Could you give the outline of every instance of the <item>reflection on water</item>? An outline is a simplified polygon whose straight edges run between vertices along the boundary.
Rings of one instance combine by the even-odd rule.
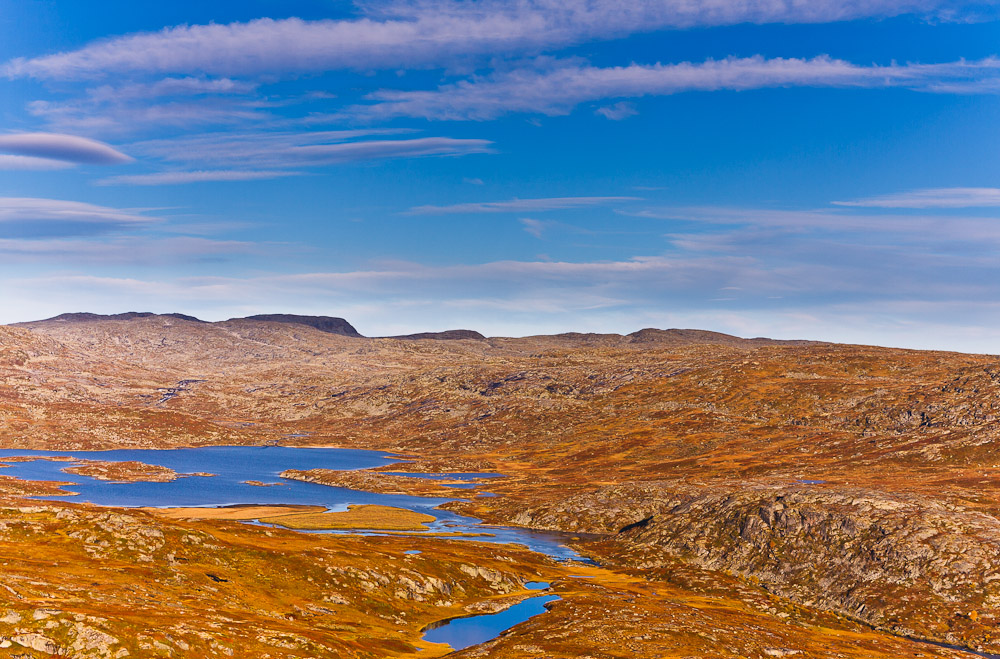
[[[429,525],[429,532],[491,533],[495,537],[475,537],[470,540],[518,543],[558,559],[581,559],[576,553],[563,545],[564,535],[479,525],[479,520],[436,508],[454,498],[436,498],[372,493],[279,478],[283,470],[322,468],[340,470],[371,468],[396,463],[391,456],[382,452],[346,449],[224,446],[165,450],[129,449],[106,451],[48,451],[0,450],[0,462],[4,457],[25,456],[51,457],[68,456],[77,459],[112,461],[136,461],[170,468],[180,473],[207,472],[215,476],[189,476],[165,483],[114,483],[61,471],[71,463],[42,460],[9,463],[0,473],[28,480],[69,482],[65,489],[79,494],[68,500],[120,507],[208,507],[257,504],[276,505],[318,505],[340,512],[352,504],[374,504],[407,508],[434,516],[437,520]],[[448,474],[449,478],[460,480],[485,478],[497,474]],[[244,480],[278,484],[271,487],[248,485]]]
[[[498,613],[446,620],[430,626],[424,636],[425,641],[437,643],[446,643],[456,650],[479,644],[494,638],[504,631],[534,616],[545,612],[545,604],[560,599],[557,595],[546,595],[531,598]]]

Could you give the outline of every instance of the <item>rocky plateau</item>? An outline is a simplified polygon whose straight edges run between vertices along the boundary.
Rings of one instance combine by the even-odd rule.
[[[26,503],[22,497],[54,491],[58,484],[20,481],[0,474],[1,656],[195,656],[356,657],[439,656],[449,649],[421,641],[422,626],[442,618],[506,605],[525,595],[524,582],[544,579],[561,598],[536,618],[457,657],[964,657],[1000,654],[1000,357],[739,337],[695,330],[643,330],[627,335],[582,333],[503,339],[460,330],[366,339],[342,319],[268,316],[208,323],[178,314],[73,315],[0,328],[0,434],[3,448],[64,450],[276,443],[380,449],[402,456],[397,472],[496,471],[487,488],[499,497],[476,497],[446,505],[489,522],[579,534],[573,546],[600,566],[562,565],[516,546],[405,536],[322,536],[248,526],[224,519],[188,520],[67,503]],[[420,481],[377,471],[292,474],[338,487],[440,495],[448,478]],[[143,474],[139,464],[118,470]]]

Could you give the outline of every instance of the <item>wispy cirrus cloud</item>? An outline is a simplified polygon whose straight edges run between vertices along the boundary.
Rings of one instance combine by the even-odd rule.
[[[666,95],[695,91],[736,91],[787,86],[876,88],[881,87],[900,87],[927,92],[941,91],[934,85],[948,81],[961,81],[967,84],[966,92],[994,93],[1000,76],[1000,58],[989,58],[973,62],[960,61],[948,63],[862,66],[825,56],[808,59],[753,56],[700,62],[602,67],[576,64],[554,65],[547,61],[541,69],[519,69],[444,85],[434,90],[395,91],[383,90],[368,95],[369,104],[354,105],[345,110],[345,115],[374,120],[407,117],[444,120],[489,120],[513,113],[530,113],[554,116],[568,114],[580,104],[608,99]],[[602,113],[609,118],[623,118],[627,113],[627,105],[616,109],[613,105]]]
[[[224,78],[211,78],[191,76],[183,77],[168,77],[150,82],[133,82],[115,85],[107,84],[88,89],[86,95],[92,102],[120,102],[132,99],[150,99],[164,97],[215,95],[243,95],[253,93],[259,85],[254,82]]]
[[[36,100],[27,105],[29,113],[45,122],[55,130],[105,135],[132,134],[163,127],[204,128],[208,126],[227,126],[265,123],[273,120],[272,110],[277,103],[261,97],[257,92],[258,82],[199,76],[183,76],[141,81],[127,80],[104,84],[79,90],[70,98],[55,100]]]
[[[547,226],[547,223],[543,221],[531,218],[522,218],[518,220],[523,227],[524,231],[537,238],[541,239]]]
[[[652,298],[670,293],[699,296],[731,284],[734,277],[749,283],[780,285],[780,281],[748,259],[728,257],[682,259],[651,256],[608,262],[504,261],[465,265],[433,266],[404,262],[386,264],[366,270],[265,275],[253,277],[189,277],[173,283],[145,282],[145,291],[158,289],[166,295],[179,295],[186,289],[189,300],[225,301],[253,299],[274,301],[314,297],[327,300],[345,297],[378,295],[380,300],[406,299],[439,300],[439,306],[475,304],[510,309],[527,289],[551,300],[549,311],[609,308],[634,300],[636,295]],[[131,279],[84,276],[57,279],[86,281],[92,291],[104,289],[104,293],[137,284]],[[701,282],[696,290],[691,288],[691,281]]]
[[[230,131],[208,132],[175,137],[138,141],[131,146],[137,153],[168,162],[205,162],[221,166],[252,161],[256,163],[264,161],[275,155],[294,151],[300,147],[363,141],[363,137],[369,139],[408,134],[416,132],[410,129],[365,128],[361,129],[300,132],[296,131]]]
[[[1000,206],[1000,188],[942,188],[924,189],[873,197],[851,201],[836,201],[831,203],[839,206],[850,207],[930,209],[931,208],[955,208],[996,207]]]
[[[298,132],[219,132],[136,142],[129,148],[149,162],[156,162],[170,167],[165,171],[113,176],[98,180],[97,185],[151,186],[211,182],[262,180],[301,175],[313,168],[356,162],[404,158],[451,157],[493,152],[492,141],[479,139],[439,137],[416,137],[405,139],[386,139],[387,137],[411,134],[416,131],[405,129],[364,129],[354,130]]]
[[[127,73],[168,74],[204,74],[216,76],[249,76],[272,73],[429,66],[439,66],[472,55],[537,52],[585,41],[667,28],[756,23],[811,23],[911,13],[960,18],[977,9],[991,11],[991,3],[973,3],[950,0],[893,0],[844,3],[833,0],[816,0],[806,3],[751,0],[693,3],[682,0],[568,0],[496,0],[478,3],[456,2],[379,2],[363,5],[364,17],[344,20],[261,19],[239,23],[179,26],[101,40],[72,51],[8,61],[0,71],[8,77],[32,77],[42,79],[87,79]]]
[[[921,259],[911,259],[905,252],[876,246],[846,259],[828,247],[790,260],[767,260],[753,255],[701,253],[639,256],[627,259],[594,262],[515,260],[440,266],[396,262],[364,270],[263,275],[252,277],[191,277],[162,281],[91,277],[59,278],[61,286],[86,286],[86,295],[104,298],[117,292],[147,295],[158,290],[157,299],[176,299],[184,311],[251,300],[265,308],[307,308],[311,305],[342,306],[376,298],[379,305],[401,302],[434,310],[488,308],[514,313],[529,312],[555,318],[572,313],[577,319],[625,310],[635,313],[674,305],[691,310],[720,309],[757,311],[771,303],[801,314],[806,307],[826,308],[838,304],[902,303],[916,299],[927,305],[962,303],[968,305],[1000,296],[1000,279],[989,276],[998,269],[994,261],[964,262],[958,259],[943,260],[932,272]],[[978,284],[969,286],[962,280],[970,274],[978,275]],[[536,301],[529,308],[523,305],[526,296]],[[872,257],[879,257],[878,267],[871,267]]]
[[[0,197],[0,234],[16,238],[89,235],[105,233],[119,230],[146,227],[161,220],[136,212],[81,202],[41,198]]]
[[[614,121],[619,121],[638,114],[638,111],[633,103],[625,102],[619,102],[609,106],[601,107],[595,110],[595,113],[608,119]]]
[[[317,165],[390,158],[433,156],[451,156],[478,153],[488,153],[492,151],[492,141],[480,139],[459,139],[444,137],[427,137],[402,140],[380,140],[349,142],[333,144],[314,144],[295,147],[282,154],[290,162],[310,163]]]
[[[66,169],[74,166],[74,164],[66,161],[57,160],[27,156],[0,154],[0,170],[13,170],[17,171],[38,170],[40,171]]]
[[[931,330],[947,309],[950,328],[992,327],[1000,316],[1000,305],[982,301],[1000,299],[1000,273],[994,256],[1000,230],[979,236],[960,225],[939,221],[937,235],[920,226],[906,234],[902,223],[890,223],[890,231],[836,230],[838,211],[803,212],[798,218],[813,223],[799,227],[794,212],[688,209],[688,217],[715,215],[722,231],[668,235],[668,252],[603,261],[514,260],[438,265],[389,261],[354,270],[171,278],[101,277],[90,274],[63,275],[13,281],[21,314],[44,306],[53,315],[72,300],[101,311],[117,311],[153,297],[165,308],[214,317],[278,310],[344,314],[372,335],[398,333],[383,328],[402,322],[407,330],[468,324],[470,315],[477,319],[476,328],[493,334],[553,330],[631,331],[642,326],[694,326],[750,335],[847,340],[986,350],[1000,332],[983,333],[978,342]],[[142,256],[155,263],[227,259],[262,247],[223,241],[180,241],[161,254],[153,241],[26,241],[0,242],[1,262],[88,262],[89,254],[136,264]],[[976,253],[953,248],[940,236],[993,243]],[[548,223],[521,222],[526,230],[547,230]],[[985,222],[975,230],[988,231]]]
[[[443,206],[425,205],[411,208],[407,213],[415,215],[431,215],[469,213],[537,212],[612,204],[639,200],[639,197],[617,196],[599,196],[585,197],[562,197],[507,200],[503,201],[466,203]]]
[[[13,133],[0,135],[0,154],[31,159],[27,160],[7,159],[9,164],[23,163],[28,168],[45,168],[45,161],[72,165],[81,164],[111,165],[132,162],[132,158],[105,143],[75,135],[35,132],[33,133]],[[59,167],[53,164],[50,168]]]
[[[223,261],[239,255],[272,254],[290,248],[286,245],[214,239],[193,235],[162,235],[179,232],[189,234],[212,229],[210,225],[182,226],[169,226],[164,218],[148,215],[149,209],[118,209],[84,202],[42,198],[0,197],[0,266],[27,264],[56,265],[60,268],[76,265],[121,266],[139,267],[175,263]]]
[[[966,215],[937,215],[906,213],[867,213],[845,208],[827,208],[794,210],[778,209],[700,206],[696,207],[650,208],[626,213],[638,217],[740,228],[735,231],[714,231],[677,229],[670,237],[673,243],[687,250],[700,251],[720,250],[726,252],[767,251],[772,254],[795,253],[787,244],[787,239],[793,236],[798,243],[812,242],[822,251],[829,240],[839,240],[846,244],[895,246],[900,249],[920,245],[933,251],[934,247],[954,250],[958,245],[969,254],[1000,246],[1000,223],[995,217]]]
[[[746,258],[772,272],[795,272],[800,281],[790,282],[787,291],[772,288],[765,293],[768,298],[776,296],[808,305],[808,290],[826,305],[877,299],[945,302],[962,300],[971,305],[994,294],[992,280],[1000,276],[994,253],[1000,246],[1000,223],[993,217],[907,213],[866,213],[844,208],[795,210],[756,208],[688,207],[640,210],[635,215],[672,221],[665,237],[678,255],[724,256]],[[736,296],[742,302],[754,296],[743,292]]]
[[[136,98],[98,100],[84,96],[61,100],[35,100],[27,105],[28,112],[54,130],[77,132],[106,136],[123,136],[167,128],[186,130],[204,130],[216,127],[237,128],[265,124],[274,120],[267,103],[256,98],[236,98],[212,96],[194,99],[176,99]]]
[[[280,168],[322,166],[370,160],[435,156],[457,156],[492,152],[492,142],[488,140],[441,137],[423,137],[407,139],[357,139],[365,137],[378,137],[411,132],[406,130],[385,129],[380,130],[250,133],[217,133],[163,140],[153,140],[136,143],[132,146],[137,152],[165,162],[215,166],[229,169],[244,168],[249,162],[256,168]]]
[[[121,185],[140,186],[151,186],[183,184],[205,182],[265,180],[297,175],[302,173],[291,171],[231,170],[202,170],[200,171],[171,171],[148,174],[114,176],[98,180],[95,184],[103,186]]]
[[[212,262],[225,260],[233,256],[273,251],[270,246],[246,242],[215,240],[190,236],[158,238],[131,236],[105,240],[39,239],[0,238],[0,255],[5,263],[21,264],[58,262],[63,265],[127,265],[140,266],[198,262]]]

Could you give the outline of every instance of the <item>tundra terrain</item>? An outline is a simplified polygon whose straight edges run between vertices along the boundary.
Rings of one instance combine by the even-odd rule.
[[[282,476],[354,489],[441,497],[451,472],[498,472],[481,489],[497,494],[445,505],[489,522],[580,534],[573,547],[598,565],[560,564],[516,546],[410,535],[359,536],[306,534],[218,519],[189,520],[151,512],[24,500],[25,495],[52,493],[59,485],[0,477],[0,656],[149,656],[369,657],[438,656],[449,648],[421,641],[421,629],[436,620],[504,607],[526,596],[525,582],[545,580],[560,598],[549,610],[490,642],[458,652],[457,657],[965,657],[1000,654],[1000,357],[736,337],[694,330],[642,330],[629,335],[574,334],[491,339],[467,330],[365,339],[345,321],[280,315],[207,323],[179,315],[124,314],[115,318],[78,314],[0,328],[0,448],[52,450],[171,447],[270,443],[376,449],[394,452],[410,462],[361,472],[299,471]],[[75,467],[103,478],[169,478],[174,475],[135,464],[116,468],[99,463]],[[433,472],[435,479],[408,478],[385,472]]]

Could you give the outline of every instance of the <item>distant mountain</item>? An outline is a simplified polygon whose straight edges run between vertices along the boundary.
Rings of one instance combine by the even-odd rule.
[[[813,345],[821,342],[798,340],[781,340],[765,338],[753,338],[749,339],[712,331],[691,329],[672,329],[664,330],[652,328],[646,328],[626,335],[634,343],[663,343],[686,344],[714,344],[740,346],[763,345]]]
[[[438,332],[425,332],[406,335],[391,336],[387,338],[406,340],[422,340],[426,339],[433,340],[461,340],[465,339],[478,340],[484,340],[487,338],[477,331],[464,329],[456,329]]]
[[[534,341],[540,345],[561,346],[595,346],[650,345],[678,345],[709,344],[748,348],[770,345],[801,346],[820,345],[824,342],[797,340],[780,340],[765,338],[744,338],[712,331],[692,329],[667,329],[645,328],[629,334],[568,332],[559,334],[524,337],[520,339],[492,339],[492,341]],[[233,318],[225,322],[268,322],[307,326],[325,333],[355,338],[365,338],[347,320],[338,317],[289,314],[259,314],[241,318]],[[217,325],[182,313],[157,314],[150,312],[128,312],[108,315],[84,312],[62,314],[48,319],[14,324],[31,328],[103,321],[126,321],[148,318],[169,318],[208,325]],[[475,330],[453,329],[436,332],[423,332],[385,337],[402,340],[466,340],[487,341],[487,337]]]
[[[167,317],[194,322],[204,323],[205,322],[193,316],[177,313],[158,314],[151,312],[128,312],[108,315],[85,312],[79,312],[75,313],[64,313],[51,318],[33,322],[65,322],[69,323],[74,322],[86,322],[106,320],[129,320],[159,316]]]
[[[240,318],[234,318],[225,322],[242,321],[273,322],[308,326],[326,333],[358,338],[364,338],[349,322],[342,318],[323,316],[311,316],[287,314],[263,314]],[[22,326],[35,327],[44,325],[67,324],[109,321],[128,321],[147,318],[169,318],[211,325],[216,323],[210,323],[189,315],[177,313],[158,314],[150,312],[128,312],[109,315],[85,312],[61,314],[52,318],[15,324]]]
[[[232,321],[245,320],[283,323],[305,325],[327,333],[359,338],[364,338],[349,322],[342,318],[323,316],[312,316],[288,314],[262,314],[239,318],[229,319]]]

